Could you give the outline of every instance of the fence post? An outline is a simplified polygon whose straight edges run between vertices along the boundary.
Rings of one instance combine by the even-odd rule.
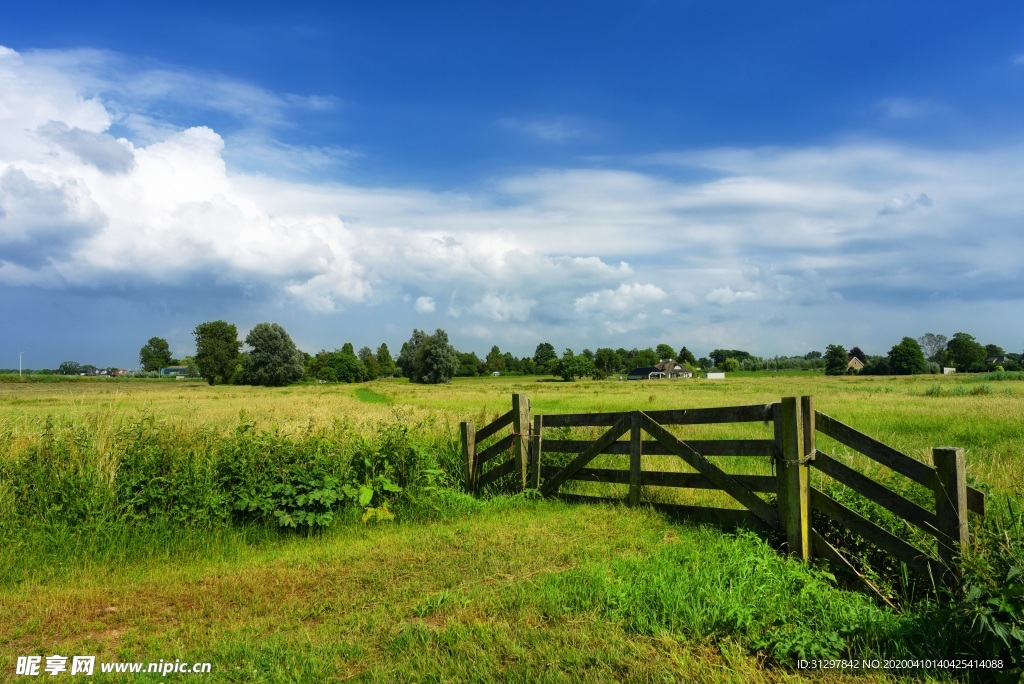
[[[640,500],[642,436],[638,411],[632,411],[631,416],[630,453],[630,468],[628,502],[629,506],[637,506]]]
[[[528,487],[534,489],[540,490],[542,450],[542,434],[543,424],[541,415],[535,415],[533,418],[533,430],[531,436],[532,453],[530,458],[531,470],[529,474],[529,478]]]
[[[476,466],[476,448],[475,439],[476,433],[474,421],[465,421],[460,423],[461,446],[463,459],[467,467],[466,488],[469,493],[476,494],[477,487],[476,486],[477,477]]]
[[[779,517],[784,529],[789,554],[805,561],[810,560],[809,468],[805,459],[814,452],[805,452],[810,441],[813,445],[813,436],[805,432],[804,415],[810,415],[813,419],[813,402],[811,397],[801,397],[799,403],[797,397],[784,397],[779,406],[781,415],[775,419],[776,436],[775,440],[779,452],[777,460],[778,505]]]
[[[969,540],[967,508],[967,493],[965,469],[965,454],[963,448],[941,447],[932,450],[933,462],[937,471],[937,487],[935,491],[936,509],[939,531],[942,536],[938,538],[938,549],[940,559],[946,567],[945,581],[950,584],[955,584],[960,578],[954,559],[965,551]]]
[[[529,446],[530,413],[529,400],[526,395],[512,394],[513,429],[513,449],[516,462],[517,488],[520,492],[525,489],[527,484],[528,450]]]

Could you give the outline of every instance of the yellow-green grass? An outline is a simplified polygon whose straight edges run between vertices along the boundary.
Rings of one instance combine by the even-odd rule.
[[[500,504],[452,521],[363,527],[349,523],[310,538],[254,535],[232,529],[212,531],[208,545],[193,542],[112,562],[68,557],[69,572],[27,573],[25,582],[0,588],[0,679],[11,676],[16,655],[78,652],[125,660],[189,659],[213,661],[216,681],[318,681],[350,677],[367,681],[686,681],[782,681],[806,674],[765,666],[733,632],[639,631],[611,608],[553,608],[545,601],[567,576],[622,576],[617,560],[656,558],[672,536],[697,545],[689,526],[672,526],[648,511],[544,504],[534,508],[504,507]],[[931,446],[965,446],[969,475],[1003,495],[1018,492],[1024,479],[1024,383],[979,377],[831,378],[809,374],[729,378],[725,381],[559,382],[522,378],[457,380],[445,386],[421,386],[398,380],[359,385],[307,385],[284,388],[216,387],[188,381],[41,383],[0,384],[0,459],[15,459],[49,430],[83,442],[82,453],[103,454],[124,427],[143,420],[162,425],[186,443],[203,444],[204,431],[226,438],[243,425],[299,436],[345,423],[357,434],[398,420],[430,433],[425,442],[453,441],[460,419],[483,425],[509,409],[513,391],[530,396],[536,414],[678,408],[771,403],[783,396],[814,395],[819,410],[927,462]],[[699,439],[771,436],[768,425],[678,427],[680,436]],[[734,506],[722,493],[659,490],[647,494],[657,500]],[[730,472],[769,473],[767,459],[714,458]],[[875,467],[824,439],[820,446],[865,471]],[[573,484],[569,490],[624,495],[622,487]],[[686,470],[678,458],[644,457],[661,470]],[[857,680],[886,680],[886,674],[859,672]],[[608,456],[593,465],[621,465],[622,458]],[[832,672],[825,679],[839,682],[851,675]]]
[[[689,380],[629,382],[612,380],[565,383],[549,378],[516,377],[457,379],[448,385],[415,385],[403,380],[387,380],[362,385],[324,384],[275,388],[216,386],[184,381],[44,383],[0,383],[0,438],[10,441],[36,432],[46,417],[88,422],[99,434],[144,414],[190,427],[212,427],[229,433],[242,419],[289,433],[341,420],[367,425],[402,418],[416,421],[431,416],[455,435],[459,420],[474,420],[479,428],[509,409],[513,392],[529,395],[535,414],[682,408],[770,403],[784,396],[814,395],[817,409],[926,462],[933,446],[960,446],[966,449],[970,476],[1005,491],[1024,481],[1024,381],[992,382],[982,376],[828,377],[813,373],[772,376],[730,377],[723,381]],[[700,427],[684,432],[692,438],[762,436],[757,425],[737,427]],[[934,387],[946,390],[937,396],[927,394]]]
[[[0,680],[12,679],[17,655],[96,655],[98,661],[211,661],[210,682],[431,681],[557,682],[562,681],[674,681],[757,682],[793,681],[805,673],[774,667],[748,652],[743,624],[772,624],[777,601],[790,599],[748,572],[729,539],[712,530],[669,524],[649,511],[496,500],[473,513],[434,523],[337,529],[320,536],[249,545],[229,537],[197,560],[156,557],[125,569],[90,567],[71,581],[0,588]],[[643,601],[628,593],[651,588],[633,573],[654,558],[670,559],[685,552],[690,564],[676,571],[705,578],[682,600],[679,623],[644,626],[633,612]],[[821,594],[820,610],[858,610],[880,635],[899,634],[913,624],[795,569],[796,586]],[[818,681],[892,681],[885,672],[841,669],[814,675]],[[744,605],[732,606],[730,596],[742,586],[755,593]],[[905,643],[882,655],[868,642],[861,655],[899,656]],[[95,681],[124,681],[124,675],[94,676]],[[947,677],[940,671],[914,673],[918,677]],[[813,600],[805,619],[818,621]],[[753,570],[764,562],[754,553]]]

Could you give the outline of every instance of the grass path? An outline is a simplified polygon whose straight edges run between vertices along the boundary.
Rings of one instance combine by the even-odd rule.
[[[0,589],[0,679],[12,676],[16,655],[97,655],[97,661],[209,661],[214,673],[200,677],[202,682],[433,681],[559,682],[564,681],[697,681],[774,682],[801,679],[800,673],[765,665],[734,639],[708,634],[687,634],[687,629],[645,630],[609,613],[606,587],[618,586],[628,568],[686,547],[710,564],[734,541],[699,528],[672,525],[646,510],[496,500],[444,522],[339,528],[321,537],[258,544],[228,543],[192,561],[178,557],[105,570],[85,568],[72,578]],[[852,676],[830,674],[824,681],[854,680]],[[105,675],[112,681],[125,681],[126,675]],[[881,674],[869,681],[889,681]]]

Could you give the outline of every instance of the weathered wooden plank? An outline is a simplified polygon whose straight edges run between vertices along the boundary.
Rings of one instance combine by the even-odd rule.
[[[472,421],[465,421],[460,423],[460,442],[463,461],[466,465],[466,490],[471,493],[475,492],[476,456],[475,426]]]
[[[513,458],[484,473],[478,477],[478,489],[482,488],[486,485],[491,483],[510,473],[516,472],[517,464],[516,460]]]
[[[581,453],[569,464],[546,481],[541,491],[544,496],[548,496],[555,492],[561,484],[605,449],[607,445],[616,440],[630,428],[630,419],[629,414],[625,414],[620,420],[589,448]]]
[[[687,444],[696,451],[706,456],[770,457],[774,455],[774,442],[770,440],[686,440]],[[545,451],[557,453],[580,453],[592,444],[593,440],[570,440],[544,439]],[[643,455],[675,455],[671,451],[655,440],[642,440],[642,451]],[[615,441],[602,453],[611,454],[628,454],[630,447],[628,441]],[[549,427],[545,419],[544,427]]]
[[[719,489],[715,484],[699,473],[657,472],[642,471],[640,485],[697,489]],[[622,469],[581,468],[567,480],[625,484],[630,484],[629,471]],[[775,493],[777,489],[776,481],[773,476],[761,475],[731,475],[735,479],[753,492]],[[555,466],[542,466],[542,475],[546,477],[555,474],[560,469]]]
[[[691,448],[645,414],[640,412],[641,425],[650,435],[672,450],[685,461],[748,509],[754,513],[768,525],[777,530],[781,528],[777,511],[729,475],[714,465],[703,456]]]
[[[863,517],[819,490],[812,487],[810,491],[810,505],[831,519],[837,524],[850,530],[902,561],[911,569],[926,577],[939,578],[941,565],[922,551]]]
[[[553,415],[544,415],[544,424],[546,428],[571,427],[612,427],[625,417],[628,419],[629,412],[571,414]]]
[[[968,510],[982,516],[984,516],[986,512],[986,507],[985,494],[981,491],[968,485],[967,490],[967,502]]]
[[[818,449],[815,460],[811,463],[814,467],[905,520],[912,523],[925,532],[934,536],[939,537],[938,519],[935,514],[900,495],[840,462]]]
[[[511,451],[513,444],[513,435],[507,435],[482,451],[478,452],[476,465],[477,471],[484,463],[501,454],[505,454],[512,455]]]
[[[515,393],[512,397],[512,407],[513,421],[512,425],[513,447],[513,452],[517,465],[518,474],[517,491],[526,489],[529,447],[530,403],[526,395]]]
[[[630,445],[630,451],[629,492],[628,497],[630,505],[635,506],[639,503],[640,497],[642,466],[641,458],[642,452],[642,435],[637,411],[631,414]]]
[[[733,529],[743,527],[768,532],[773,529],[748,510],[705,507],[674,504],[654,503],[642,503],[641,505],[649,507],[676,519],[694,523],[703,523],[715,525],[727,529]],[[615,504],[625,504],[624,500],[611,498],[569,494],[558,492],[554,497],[567,502],[590,504],[598,503]]]
[[[955,570],[955,558],[967,550],[969,537],[968,530],[968,516],[964,450],[960,448],[945,447],[933,449],[933,461],[936,467],[939,485],[935,492],[939,547],[939,557],[950,571],[945,578],[947,583],[955,584],[959,576],[959,572]]]
[[[856,576],[877,596],[894,610],[898,610],[894,604],[870,580],[858,571],[856,567],[816,530],[811,527],[810,536],[813,554],[816,556],[825,558],[837,567],[844,568]]]
[[[662,425],[683,425],[749,422],[771,422],[773,415],[773,404],[760,404],[742,406],[665,410],[649,411],[645,412],[648,417]]]
[[[543,420],[541,415],[535,415],[533,429],[531,435],[531,449],[529,482],[528,486],[533,489],[539,489],[540,485],[543,444],[542,434],[543,428]]]
[[[815,412],[817,430],[847,446],[933,490],[938,486],[937,477],[933,468],[822,413]]]
[[[480,429],[477,433],[477,443],[480,443],[492,436],[505,427],[511,424],[513,420],[513,412],[509,411],[488,425]]]
[[[809,476],[804,456],[806,434],[803,428],[803,417],[806,412],[801,409],[801,402],[797,397],[784,397],[781,403],[781,436],[782,452],[777,464],[778,496],[778,515],[785,530],[789,554],[804,561],[809,561],[812,553],[810,543],[810,525],[808,501]]]

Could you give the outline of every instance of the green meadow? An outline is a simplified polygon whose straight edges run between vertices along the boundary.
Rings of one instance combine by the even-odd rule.
[[[98,661],[211,662],[210,675],[94,675],[99,682],[190,677],[225,682],[588,681],[951,681],[968,676],[948,669],[800,669],[800,660],[831,659],[1000,658],[1009,677],[1024,644],[1020,611],[1021,484],[1024,480],[1024,385],[1019,374],[836,378],[800,373],[738,375],[722,380],[560,382],[516,377],[465,379],[436,387],[399,381],[261,388],[178,381],[0,382],[0,680],[14,680],[17,656],[94,655]],[[471,420],[481,427],[509,409],[513,392],[529,396],[535,414],[704,407],[770,403],[784,396],[813,395],[818,409],[927,463],[934,446],[964,447],[969,480],[988,492],[989,516],[971,519],[980,542],[965,563],[975,596],[943,597],[909,585],[896,567],[872,577],[896,609],[827,565],[804,565],[778,555],[767,538],[665,519],[647,507],[569,504],[495,490],[476,500],[460,491],[464,472],[457,438],[460,421]],[[767,425],[679,429],[683,438],[768,437]],[[644,500],[729,505],[721,493],[650,490]],[[824,439],[818,447],[881,479],[888,475]],[[622,497],[617,485],[571,484],[567,490]],[[736,472],[770,473],[770,464],[748,459],[725,467]],[[666,456],[658,469],[683,469]],[[970,675],[986,680],[995,670]]]

